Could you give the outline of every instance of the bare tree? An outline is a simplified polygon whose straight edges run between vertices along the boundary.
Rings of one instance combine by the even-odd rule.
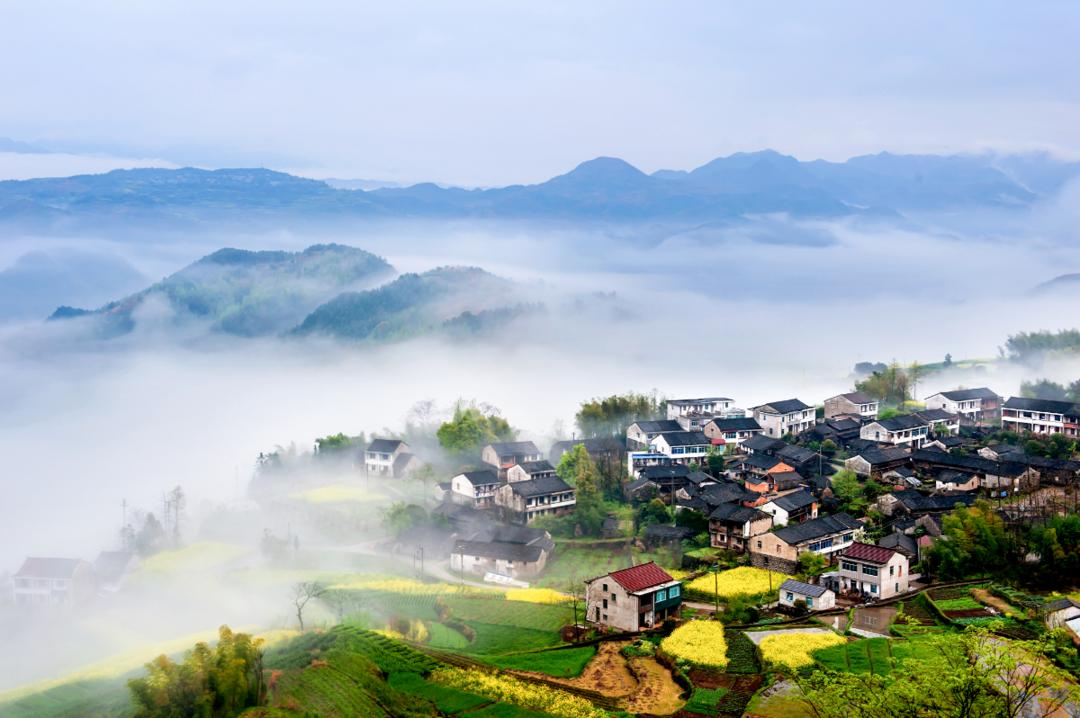
[[[304,632],[304,626],[303,613],[305,608],[310,601],[326,594],[327,589],[318,582],[301,582],[293,585],[293,602],[300,631]]]

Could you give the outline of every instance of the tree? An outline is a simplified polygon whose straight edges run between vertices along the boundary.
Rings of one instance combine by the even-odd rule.
[[[1067,583],[1080,574],[1080,516],[1073,514],[1065,516],[1054,516],[1043,526],[1036,525],[1031,528],[1028,537],[1028,550],[1040,558],[1036,569],[1043,584],[1059,586]]]
[[[574,446],[574,451],[580,450],[580,454],[575,462],[576,470],[573,483],[576,494],[576,502],[574,512],[574,516],[577,527],[585,535],[599,535],[606,514],[599,486],[600,478],[595,464],[584,449],[583,445]]]
[[[912,377],[898,363],[894,362],[883,370],[875,371],[868,377],[855,383],[855,389],[878,399],[884,403],[901,404],[909,398],[912,384]]]
[[[977,501],[972,507],[959,506],[943,517],[942,526],[944,540],[936,541],[928,553],[927,560],[931,573],[937,578],[951,580],[1002,572],[1018,564],[1020,556],[1017,544],[1008,533],[1003,520],[987,501]]]
[[[656,524],[666,524],[671,522],[671,514],[667,505],[660,498],[655,498],[639,506],[637,518],[637,523],[638,527],[643,527]]]
[[[575,417],[576,424],[584,437],[617,436],[622,435],[628,425],[637,421],[663,418],[666,406],[665,400],[659,399],[656,393],[642,394],[632,392],[625,394],[592,399],[582,403]]]
[[[498,415],[497,410],[492,409],[485,413],[475,406],[459,402],[455,408],[454,414],[451,420],[443,423],[436,432],[440,445],[450,453],[458,455],[478,452],[485,444],[500,441],[511,441],[517,435],[506,419]]]
[[[1017,718],[1022,715],[1045,717],[1057,712],[1068,701],[1076,699],[1076,689],[1063,671],[1054,667],[1046,657],[1052,649],[1053,636],[1046,636],[1034,641],[1004,641],[995,637],[988,627],[970,627],[961,633],[927,635],[925,657],[906,659],[888,675],[816,671],[807,678],[798,678],[803,699],[818,718],[898,718],[910,716],[954,716],[958,718]]]
[[[1041,379],[1033,381],[1023,381],[1020,388],[1021,396],[1029,398],[1064,401],[1069,400],[1069,393],[1071,386],[1067,388],[1062,384],[1045,379]]]
[[[174,546],[179,546],[181,539],[181,523],[186,505],[186,496],[181,486],[177,485],[167,494],[166,501],[166,506],[171,513],[171,524],[173,536],[172,537]]]
[[[713,446],[709,451],[706,458],[706,465],[709,473],[714,476],[718,477],[724,472],[725,466],[724,451]]]
[[[864,484],[854,472],[848,469],[842,469],[832,476],[830,481],[833,494],[839,504],[840,510],[858,515],[864,513],[869,503],[866,497]]]
[[[266,697],[263,669],[262,641],[244,633],[235,634],[226,626],[219,628],[219,639],[214,649],[202,641],[186,654],[184,660],[178,663],[163,654],[146,665],[148,676],[128,681],[135,718],[236,718],[248,708],[263,705]]]
[[[798,568],[799,574],[805,578],[810,578],[817,577],[824,573],[828,567],[827,559],[821,554],[814,552],[804,552],[798,556]]]
[[[301,582],[293,585],[293,604],[298,622],[300,631],[304,632],[304,611],[309,602],[313,599],[321,598],[328,590],[318,582]]]
[[[145,557],[155,554],[165,546],[166,535],[164,529],[153,513],[147,513],[142,527],[136,535],[134,541],[135,550],[140,556]]]
[[[425,510],[420,506],[403,502],[396,502],[381,510],[381,522],[387,533],[397,540],[404,534],[413,528],[423,524],[428,518]]]

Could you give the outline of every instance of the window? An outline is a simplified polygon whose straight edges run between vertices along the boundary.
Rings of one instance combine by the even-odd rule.
[[[875,576],[875,577],[879,575],[879,571],[877,567],[866,565],[862,565],[862,573],[871,576]]]
[[[899,593],[899,583],[897,582],[895,583],[894,584],[894,591],[895,593]]]
[[[605,583],[603,583],[602,586],[602,590],[605,592],[609,591],[608,590],[608,585]]]
[[[852,533],[848,533],[843,535],[842,539],[844,543],[851,542],[853,539],[853,535]]]
[[[889,568],[889,574],[890,576],[894,576],[895,574],[895,567],[891,566]]]
[[[841,561],[841,568],[846,571],[854,572],[858,572],[858,564],[850,561]]]
[[[808,596],[807,598],[806,596],[806,604],[807,608],[813,608],[813,598]]]
[[[656,593],[655,597],[655,601],[658,602],[666,600],[667,596],[667,590],[661,590]]]
[[[870,591],[873,595],[874,594],[878,593],[878,588],[876,584],[870,584]]]
[[[607,614],[603,614],[602,619],[605,622],[607,622],[608,618]]]
[[[757,543],[757,547],[758,549],[762,549],[763,545],[763,541],[759,540],[755,543]]]
[[[608,599],[603,599],[602,602],[602,607],[605,609],[609,608],[608,607]]]
[[[676,585],[669,588],[669,598],[677,598],[680,594],[680,585]]]
[[[613,594],[610,596],[610,600],[613,605],[616,601],[617,597],[617,595]]]
[[[787,593],[786,591],[786,600],[790,602],[794,602],[794,595],[792,592],[788,591]]]

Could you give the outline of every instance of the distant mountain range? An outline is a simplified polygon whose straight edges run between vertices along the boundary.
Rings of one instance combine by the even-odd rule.
[[[287,335],[298,337],[317,335],[354,340],[382,341],[441,332],[452,338],[482,333],[540,308],[519,302],[514,284],[475,267],[442,267],[420,274],[404,274],[380,285],[393,276],[394,269],[382,259],[362,250],[340,245],[316,245],[299,252],[222,249],[201,259],[148,288],[94,310],[62,306],[49,319],[92,322],[98,337],[106,339],[128,334],[144,323],[172,330],[194,324],[216,333],[247,337]]]
[[[264,169],[137,169],[63,178],[0,182],[0,222],[64,227],[87,223],[154,223],[161,226],[181,226],[226,221],[250,223],[290,219],[317,220],[344,218],[455,218],[548,219],[688,223],[728,220],[749,215],[780,213],[803,217],[871,216],[981,208],[1024,209],[1080,174],[1080,163],[1061,162],[1048,155],[867,155],[841,162],[803,161],[768,150],[721,157],[691,171],[662,170],[649,175],[619,159],[602,157],[582,163],[573,170],[542,183],[478,190],[442,187],[430,183],[365,190],[336,188],[327,183]]]

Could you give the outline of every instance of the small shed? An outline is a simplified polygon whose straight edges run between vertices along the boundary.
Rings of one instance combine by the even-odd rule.
[[[787,579],[781,585],[779,591],[779,602],[781,606],[794,608],[797,601],[803,601],[809,611],[826,610],[835,607],[836,596],[832,590],[823,586],[810,584],[793,579]]]

